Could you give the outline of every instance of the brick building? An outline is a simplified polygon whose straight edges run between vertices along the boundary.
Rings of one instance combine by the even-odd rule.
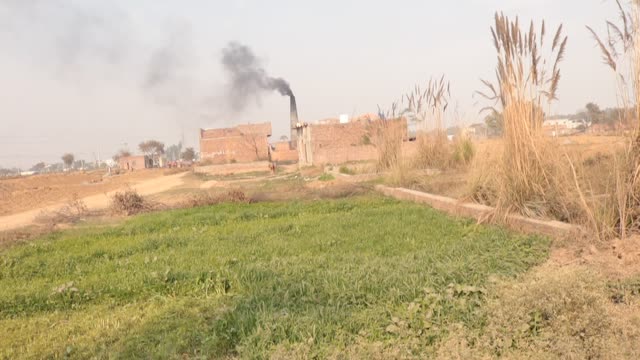
[[[242,163],[269,160],[270,146],[267,139],[271,136],[272,130],[270,123],[262,123],[260,124],[252,124],[240,125],[231,128],[213,129],[201,129],[200,134],[200,148],[201,160],[215,164]]]
[[[154,162],[151,156],[139,155],[141,156],[132,156],[122,157],[118,159],[118,164],[120,169],[125,170],[139,170],[149,168],[154,168]]]

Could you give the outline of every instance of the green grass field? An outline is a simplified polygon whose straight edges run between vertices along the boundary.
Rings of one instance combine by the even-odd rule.
[[[490,278],[514,276],[547,259],[549,242],[543,238],[518,236],[497,228],[478,226],[470,222],[452,219],[426,207],[374,197],[360,197],[355,199],[230,205],[147,214],[114,227],[87,227],[58,233],[30,243],[0,251],[0,356],[7,359],[28,358],[303,358],[369,358],[371,354],[401,354],[418,357],[430,353],[453,323],[476,329],[483,326],[484,289]]]

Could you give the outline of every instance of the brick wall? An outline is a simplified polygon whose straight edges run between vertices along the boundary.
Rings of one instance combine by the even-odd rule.
[[[318,165],[323,164],[338,164],[346,162],[376,160],[378,156],[376,145],[380,140],[380,134],[389,129],[398,131],[403,135],[403,140],[407,140],[407,123],[406,119],[383,121],[364,121],[352,122],[344,124],[317,124],[309,126],[313,155],[313,163]]]
[[[290,142],[279,142],[272,145],[271,157],[273,161],[278,162],[297,162],[299,159],[298,151],[296,149],[292,149]]]
[[[265,124],[245,125],[241,125],[233,128],[201,130],[200,145],[201,160],[215,164],[223,164],[236,162],[240,163],[244,163],[267,160],[269,157],[269,149],[268,138],[271,134],[271,123],[263,123]]]

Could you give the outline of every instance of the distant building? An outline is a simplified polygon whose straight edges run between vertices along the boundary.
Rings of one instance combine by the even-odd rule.
[[[151,156],[143,155],[138,156],[132,156],[122,157],[118,160],[119,168],[123,170],[138,170],[150,168],[154,168],[154,161]]]
[[[585,130],[588,126],[586,122],[582,120],[576,120],[565,118],[561,118],[557,119],[548,119],[543,122],[543,131],[546,135],[554,137],[562,136],[566,136],[573,135],[577,133]]]
[[[489,133],[488,128],[485,123],[477,123],[470,125],[467,129],[467,134],[472,137],[477,138],[484,138],[488,137]]]

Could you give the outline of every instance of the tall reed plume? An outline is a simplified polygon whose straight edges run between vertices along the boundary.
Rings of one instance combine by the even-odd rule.
[[[532,21],[527,30],[523,30],[517,17],[514,22],[504,15],[496,13],[495,24],[491,29],[494,46],[497,52],[496,82],[481,80],[486,89],[477,93],[494,102],[494,106],[483,109],[502,112],[504,120],[504,148],[500,167],[496,175],[497,207],[500,212],[517,212],[531,216],[550,216],[564,220],[570,218],[572,211],[566,203],[566,179],[560,172],[560,165],[550,159],[553,152],[542,137],[542,128],[545,107],[548,109],[557,96],[561,74],[559,65],[563,59],[568,39],[563,33],[561,24],[549,38],[544,20],[538,29]]]
[[[403,113],[406,117],[416,125],[416,134],[418,145],[417,157],[414,161],[417,167],[442,168],[448,167],[451,163],[452,158],[450,148],[444,126],[445,114],[449,105],[451,95],[450,84],[443,75],[440,79],[431,79],[424,89],[417,85],[414,87],[413,91],[405,95],[402,102],[406,101],[407,106]]]
[[[640,233],[640,121],[640,56],[640,0],[632,0],[624,7],[620,1],[616,0],[619,12],[619,25],[611,21],[606,21],[606,37],[600,37],[595,30],[588,26],[587,28],[594,38],[601,51],[604,63],[615,73],[618,100],[624,109],[620,114],[620,123],[627,126],[636,123],[626,137],[627,145],[624,152],[616,164],[615,175],[615,193],[610,203],[614,203],[616,216],[614,221],[615,235],[623,238],[632,233]]]

